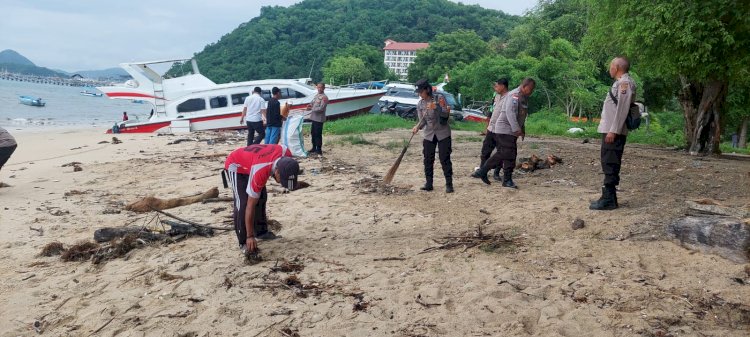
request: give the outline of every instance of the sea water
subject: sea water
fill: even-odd
[[[71,127],[100,128],[103,132],[110,128],[116,122],[122,120],[123,112],[127,112],[130,120],[146,120],[153,106],[149,103],[137,104],[129,100],[111,99],[104,97],[96,97],[84,96],[79,93],[84,90],[99,93],[95,88],[74,87],[14,81],[0,80],[0,126],[10,130],[19,130],[62,127]],[[41,97],[46,104],[46,107],[37,107],[20,104],[18,99],[21,95]]]

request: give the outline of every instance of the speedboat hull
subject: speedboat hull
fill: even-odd
[[[192,117],[178,118],[170,120],[150,120],[145,122],[127,121],[119,124],[119,133],[175,133],[197,131],[220,130],[245,129],[246,125],[240,123],[241,109],[237,111]],[[326,113],[327,120],[345,117],[369,111],[371,107],[377,103],[382,93],[342,98],[330,98]],[[300,113],[304,115],[307,104],[291,105],[290,114]],[[111,129],[106,133],[112,133]]]

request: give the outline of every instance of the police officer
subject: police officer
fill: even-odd
[[[482,146],[480,157],[480,168],[491,155],[493,150],[496,148],[495,135],[494,131],[497,118],[499,117],[501,108],[508,91],[508,79],[502,78],[493,83],[493,89],[496,94],[494,98],[492,114],[487,127],[484,140]],[[497,181],[501,181],[500,172],[500,167],[495,167],[494,172],[494,179]]]
[[[527,99],[533,93],[535,86],[535,81],[531,78],[525,78],[519,87],[508,93],[503,103],[496,121],[494,129],[496,146],[497,152],[487,159],[480,169],[473,173],[472,177],[478,178],[488,185],[490,184],[487,174],[490,169],[497,167],[501,164],[504,172],[502,187],[517,188],[512,179],[512,173],[515,167],[517,154],[517,141],[518,137],[525,138],[525,121],[527,114]]]
[[[329,101],[328,97],[325,94],[325,83],[321,82],[316,85],[318,93],[316,94],[307,108],[310,114],[309,118],[312,122],[311,131],[312,149],[308,152],[311,154],[315,154],[322,155],[322,140],[323,126],[326,119],[326,112]]]
[[[451,131],[448,122],[450,115],[450,110],[444,97],[439,94],[437,98],[433,93],[432,86],[425,78],[416,83],[416,91],[421,98],[417,105],[417,109],[419,121],[417,125],[412,129],[413,135],[424,129],[424,134],[423,147],[424,165],[426,184],[420,189],[426,191],[433,191],[433,178],[435,154],[436,146],[438,149],[438,153],[440,162],[446,182],[446,193],[454,193],[452,181],[453,170],[450,155],[452,151],[451,146]]]
[[[631,102],[635,101],[636,89],[635,83],[629,75],[630,62],[624,57],[616,57],[611,62],[609,68],[610,75],[615,81],[606,96],[603,105],[598,132],[602,135],[601,150],[601,166],[605,176],[600,199],[591,203],[590,210],[612,210],[618,208],[616,188],[620,181],[620,168],[628,131],[625,122],[630,109]]]

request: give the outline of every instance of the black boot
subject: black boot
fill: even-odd
[[[504,177],[502,186],[504,187],[517,189],[518,188],[514,183],[512,179],[512,170],[504,170]]]
[[[426,177],[426,181],[424,186],[420,188],[420,190],[427,191],[432,191],[433,189],[433,178],[431,177]]]
[[[614,186],[610,185],[606,185],[602,187],[602,195],[599,200],[592,203],[589,208],[592,210],[613,210],[618,208],[616,197],[616,190]]]
[[[495,168],[493,176],[493,178],[495,181],[502,182],[503,180],[503,179],[500,174],[500,168]]]
[[[452,180],[452,177],[446,177],[446,193],[453,193],[454,191]]]
[[[484,167],[480,167],[478,170],[471,174],[471,177],[481,179],[485,184],[490,185],[492,185],[487,176],[489,170]]]

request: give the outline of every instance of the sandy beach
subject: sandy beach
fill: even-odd
[[[195,195],[217,186],[222,197],[232,196],[221,184],[222,156],[245,143],[231,132],[167,136],[118,134],[119,145],[99,129],[12,132],[20,147],[0,173],[0,181],[12,185],[0,190],[0,336],[589,336],[747,336],[750,326],[750,266],[684,248],[667,238],[664,226],[685,212],[685,201],[708,197],[728,206],[747,209],[750,204],[750,164],[746,161],[691,157],[679,152],[633,145],[626,147],[620,197],[621,208],[611,212],[589,211],[589,201],[597,198],[601,180],[598,139],[584,145],[575,140],[527,138],[521,145],[519,156],[555,154],[565,161],[553,168],[516,176],[520,190],[503,190],[498,182],[489,187],[467,176],[479,162],[479,135],[455,131],[453,155],[456,194],[444,195],[442,179],[436,177],[436,192],[417,191],[423,182],[421,144],[413,142],[390,189],[375,186],[401,151],[387,143],[408,137],[407,129],[363,135],[372,145],[350,145],[335,137],[325,137],[326,157],[301,159],[308,188],[288,193],[269,181],[269,217],[282,225],[276,231],[280,238],[260,243],[262,262],[248,265],[237,248],[233,231],[218,231],[212,238],[192,237],[170,244],[152,244],[105,263],[63,262],[59,256],[38,257],[43,246],[56,240],[68,246],[92,238],[96,228],[139,225],[160,228],[155,214],[124,211],[123,206],[148,195],[167,198]],[[230,226],[231,202],[193,204],[167,210],[177,216],[218,227]],[[507,245],[427,250],[445,237],[472,236],[481,225],[481,231],[513,239]],[[284,260],[293,262],[297,270],[277,270]],[[585,228],[571,230],[571,221],[584,219]],[[62,165],[80,161],[81,172]]]

